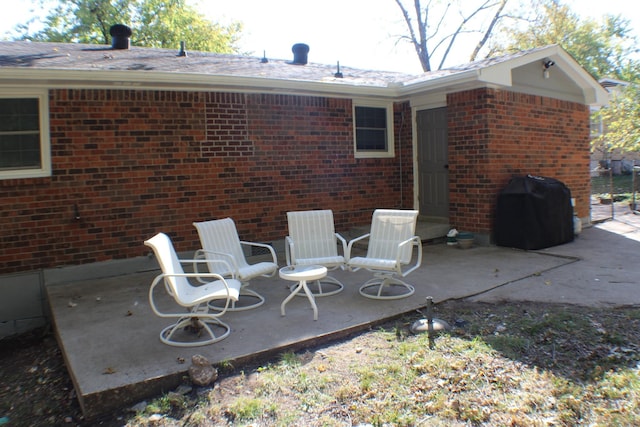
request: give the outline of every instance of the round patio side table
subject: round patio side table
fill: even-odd
[[[325,277],[327,273],[327,268],[323,266],[313,265],[299,265],[295,266],[288,266],[284,267],[279,270],[279,275],[281,279],[298,283],[288,296],[281,304],[281,315],[285,317],[285,305],[303,289],[314,311],[314,320],[317,320],[318,316],[318,311],[314,296],[308,287],[307,282],[320,279]]]

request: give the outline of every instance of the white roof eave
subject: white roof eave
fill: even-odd
[[[465,90],[482,87],[512,88],[512,69],[548,58],[552,59],[576,84],[582,90],[585,103],[591,105],[606,105],[609,94],[567,53],[558,46],[550,46],[503,62],[478,68],[422,79],[418,77],[413,81],[384,83],[368,80],[329,78],[323,81],[301,80],[255,76],[216,75],[200,73],[90,69],[54,69],[15,67],[0,67],[0,86],[18,86],[27,84],[47,88],[128,88],[158,90],[174,90],[231,91],[245,93],[261,93],[290,94],[344,98],[365,97],[392,100],[402,100],[417,95]]]
[[[0,68],[0,85],[28,84],[32,86],[36,85],[49,88],[103,88],[169,90],[227,90],[246,93],[256,93],[301,94],[324,96],[349,97],[357,96],[361,97],[392,98],[397,95],[397,84],[391,83],[385,86],[331,79],[325,82],[320,82],[253,77],[247,77],[186,73],[142,71],[131,71],[109,70],[105,71],[53,69]]]
[[[529,64],[535,61],[541,61],[548,59],[554,61],[555,67],[559,67],[581,90],[583,94],[585,104],[590,105],[604,105],[608,100],[608,95],[605,89],[569,54],[558,45],[552,45],[547,47],[511,60],[505,63],[495,65],[486,69],[496,68],[509,69],[509,74],[512,69]]]
[[[448,90],[454,87],[457,88],[465,88],[473,86],[479,86],[478,70],[472,70],[445,76],[441,76],[437,78],[409,83],[397,88],[397,96],[409,96],[417,94],[421,94],[427,92],[439,92],[444,90]]]

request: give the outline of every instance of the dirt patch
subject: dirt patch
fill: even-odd
[[[59,347],[49,330],[38,329],[28,333],[0,341],[0,417],[6,425],[13,426],[74,425],[68,424],[81,419],[81,413],[72,383],[67,371]]]

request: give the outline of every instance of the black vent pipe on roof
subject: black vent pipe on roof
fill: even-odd
[[[308,60],[308,53],[310,49],[308,45],[303,43],[298,43],[293,45],[292,49],[293,55],[294,53],[294,58],[292,63],[296,65],[303,65],[307,64]]]
[[[186,46],[186,45],[185,41],[180,41],[180,49],[177,56],[182,57],[187,57]]]
[[[112,49],[129,49],[129,41],[132,34],[131,28],[123,24],[115,24],[110,27],[110,34],[112,38]]]

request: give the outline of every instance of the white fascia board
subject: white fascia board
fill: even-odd
[[[435,92],[460,87],[465,88],[469,86],[478,86],[478,74],[477,70],[470,70],[472,71],[467,71],[417,82],[407,84],[397,89],[399,96],[409,96],[426,92]]]
[[[585,105],[605,105],[608,101],[608,95],[606,90],[569,54],[558,45],[554,45],[544,49],[542,49],[529,55],[525,55],[519,59],[526,60],[525,63],[529,63],[536,60],[542,61],[547,58],[552,60],[556,64],[553,66],[561,68],[564,73],[583,91]]]
[[[375,86],[364,84],[352,84],[348,82],[315,82],[279,79],[244,77],[197,74],[163,73],[144,71],[108,71],[21,69],[0,68],[0,85],[9,85],[13,86],[23,84],[35,85],[51,88],[102,88],[164,90],[174,90],[229,91],[247,93],[275,93],[350,98],[355,97],[395,98],[398,89],[392,84],[386,87]]]
[[[405,96],[423,92],[442,91],[456,91],[482,87],[513,87],[512,74],[513,69],[539,61],[542,70],[542,62],[546,59],[550,59],[571,78],[583,93],[583,99],[575,102],[583,102],[588,105],[605,105],[608,101],[609,96],[606,90],[597,82],[566,52],[558,46],[554,45],[509,60],[501,63],[474,70],[463,72],[406,85],[400,93]],[[544,95],[554,97],[553,92]]]
[[[609,96],[607,91],[569,55],[565,53],[564,55],[560,55],[551,58],[556,64],[555,66],[560,67],[576,84],[583,91],[585,104],[590,105],[605,105],[608,101]]]

